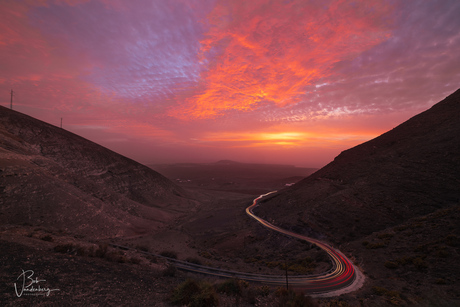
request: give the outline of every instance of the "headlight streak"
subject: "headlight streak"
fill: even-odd
[[[344,256],[341,252],[334,249],[328,245],[318,240],[282,229],[255,215],[252,211],[258,205],[258,201],[262,198],[278,191],[274,191],[262,195],[255,199],[254,198],[253,204],[246,209],[246,213],[253,218],[266,227],[291,237],[297,238],[314,244],[326,252],[333,262],[333,270],[322,275],[310,276],[291,276],[289,279],[289,284],[297,288],[303,289],[309,293],[321,293],[338,290],[347,287],[352,284],[356,277],[355,274],[355,269],[351,261]]]

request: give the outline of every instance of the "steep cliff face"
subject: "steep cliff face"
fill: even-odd
[[[100,236],[127,235],[150,230],[166,225],[186,212],[194,211],[197,205],[184,190],[153,170],[72,133],[11,110],[0,107],[0,206],[0,223],[5,224],[27,223],[34,225],[46,225],[77,232],[96,234]]]
[[[411,218],[428,214],[442,208],[460,203],[460,89],[428,110],[416,116],[381,136],[343,152],[329,164],[315,173],[291,187],[266,200],[260,208],[260,213],[286,224],[296,224],[301,227],[329,235],[342,242],[352,240],[403,222]]]

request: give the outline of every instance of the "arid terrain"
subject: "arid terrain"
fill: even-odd
[[[392,305],[451,306],[460,305],[459,278],[460,158],[460,90],[442,102],[377,138],[341,153],[333,162],[319,170],[283,165],[249,164],[227,161],[205,164],[142,165],[66,131],[5,108],[0,108],[0,295],[0,303],[7,306],[73,305],[162,306],[195,304],[229,306],[384,306]],[[259,194],[279,190],[263,200],[256,213],[281,227],[322,240],[341,250],[364,272],[366,279],[363,287],[357,291],[337,297],[306,297],[274,288],[232,280],[228,281],[176,270],[155,254],[237,271],[283,275],[287,269],[288,275],[315,274],[327,271],[332,266],[326,254],[313,245],[289,238],[264,228],[246,215],[245,210]],[[18,295],[15,291],[23,277],[29,282],[55,290],[48,295]],[[191,302],[182,297],[187,291],[197,293]],[[126,246],[127,250],[116,248],[110,244]]]

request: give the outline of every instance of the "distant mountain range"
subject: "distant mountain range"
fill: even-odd
[[[188,193],[158,173],[147,167],[72,133],[4,107],[0,107],[0,224],[16,224],[39,225],[82,234],[90,233],[96,237],[130,235],[156,229],[169,223],[186,212],[193,212],[198,203],[190,199]]]

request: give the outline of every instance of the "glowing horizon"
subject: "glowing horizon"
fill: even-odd
[[[249,162],[277,163],[319,167],[329,162],[342,151],[379,135],[426,109],[457,89],[460,83],[460,20],[460,3],[456,1],[424,1],[292,0],[288,1],[198,0],[151,1],[95,0],[7,0],[0,3],[0,82],[1,104],[9,107],[9,90],[14,89],[14,109],[56,125],[64,117],[64,128],[143,163],[203,162],[227,159]]]

